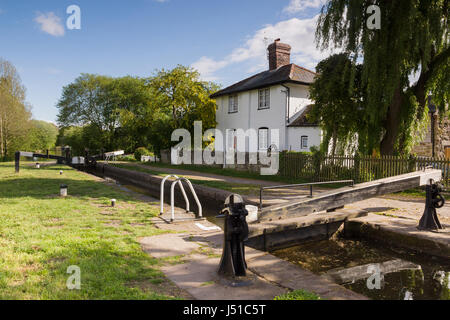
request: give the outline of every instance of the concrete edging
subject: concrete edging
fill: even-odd
[[[419,231],[417,228],[418,222],[411,219],[403,219],[387,217],[371,214],[366,217],[355,219],[346,222],[344,230],[346,236],[353,237],[357,237],[370,240],[375,240],[390,246],[404,247],[416,251],[449,259],[450,257],[450,230],[446,229],[438,232],[428,231]]]

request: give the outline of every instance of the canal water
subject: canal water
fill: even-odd
[[[406,249],[394,247],[388,248],[374,241],[368,241],[356,239],[337,239],[331,240],[308,242],[291,248],[270,252],[282,259],[298,265],[317,274],[325,275],[330,272],[344,270],[358,270],[359,274],[354,280],[345,282],[336,282],[353,291],[360,293],[372,299],[379,300],[450,300],[450,259],[445,259],[414,252]],[[398,259],[416,265],[417,268],[405,270],[388,270],[389,272],[379,274],[381,280],[377,283],[374,270],[369,267]],[[217,212],[206,209],[203,213],[207,219],[223,229],[223,220],[215,217],[221,213]],[[116,181],[122,188],[148,196],[154,197],[143,189],[125,183],[122,185]],[[363,269],[367,266],[367,270]]]
[[[340,284],[351,290],[376,300],[450,300],[450,260],[427,255],[399,248],[391,249],[377,243],[351,239],[339,239],[305,243],[294,247],[273,252],[274,255],[282,259],[298,265],[317,274],[344,274],[346,279]],[[375,266],[384,263],[397,262],[400,260],[404,266],[407,262],[418,267],[405,270],[396,270],[392,268],[385,273]],[[353,271],[353,279],[348,276]]]

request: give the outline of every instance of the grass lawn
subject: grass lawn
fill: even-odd
[[[319,296],[313,293],[302,290],[297,290],[277,297],[276,296],[274,300],[320,300]]]
[[[56,166],[40,169],[22,165],[20,174],[14,173],[14,163],[0,163],[0,299],[161,299],[178,298],[172,285],[157,268],[163,262],[150,257],[142,251],[137,241],[139,237],[151,236],[162,232],[152,226],[148,219],[158,214],[158,209],[138,200],[114,186],[108,185],[96,178],[64,166]],[[69,266],[78,266],[81,271],[81,290],[68,290],[66,284],[70,274],[66,273]],[[69,198],[59,198],[59,186],[64,183],[69,186]],[[111,198],[117,199],[117,207],[112,209],[109,205]],[[63,176],[59,174],[60,170],[64,170]]]

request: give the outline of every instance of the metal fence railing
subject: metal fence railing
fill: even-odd
[[[450,159],[438,158],[414,157],[405,158],[392,156],[373,157],[355,156],[357,157],[345,156],[326,156],[322,157],[306,154],[285,152],[280,154],[280,174],[282,177],[298,179],[317,182],[339,180],[353,180],[357,183],[362,183],[417,171],[429,167],[442,170],[443,176],[442,182],[446,187],[450,187]]]

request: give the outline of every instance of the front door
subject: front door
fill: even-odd
[[[446,146],[448,147],[445,147],[445,158],[450,160],[450,146]]]

